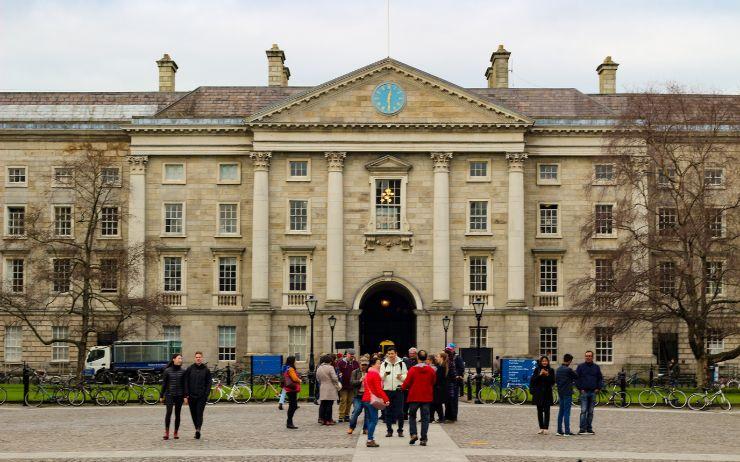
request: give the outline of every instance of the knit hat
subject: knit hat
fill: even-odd
[[[346,354],[356,355],[355,354],[355,350],[353,348],[349,348],[351,349],[346,350]]]
[[[446,350],[453,351],[456,349],[456,344],[454,343],[449,343],[446,348]]]

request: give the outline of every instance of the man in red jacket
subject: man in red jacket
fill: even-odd
[[[407,376],[401,387],[403,390],[408,392],[409,411],[409,423],[410,439],[409,444],[413,445],[419,439],[417,435],[417,411],[421,408],[421,434],[420,445],[426,446],[427,442],[427,435],[430,417],[430,406],[433,401],[434,391],[434,385],[436,381],[436,372],[430,365],[426,364],[427,354],[424,350],[417,351],[417,364],[409,369]]]

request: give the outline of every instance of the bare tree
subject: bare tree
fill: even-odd
[[[3,252],[9,256],[6,279],[0,288],[0,313],[8,316],[27,329],[44,345],[67,344],[76,346],[76,371],[81,373],[91,335],[103,331],[115,332],[118,338],[125,338],[140,329],[142,322],[165,322],[170,314],[158,293],[143,297],[129,297],[129,287],[143,283],[142,264],[152,253],[142,244],[129,245],[120,237],[125,219],[126,183],[121,173],[125,147],[116,145],[95,145],[86,143],[68,148],[64,153],[63,160],[44,183],[46,188],[39,204],[30,204],[24,209],[15,210],[8,223],[10,234],[19,237],[5,242]],[[55,332],[49,325],[63,327]]]
[[[582,230],[582,245],[595,255],[595,272],[571,282],[571,291],[576,297],[575,306],[585,326],[603,326],[615,333],[623,332],[638,324],[684,326],[696,364],[696,380],[701,387],[706,383],[707,366],[740,356],[740,346],[721,352],[709,351],[708,342],[740,334],[740,312],[738,306],[738,248],[740,232],[738,213],[740,198],[738,187],[738,155],[740,151],[740,98],[720,95],[691,95],[671,84],[664,92],[650,91],[629,96],[621,110],[621,117],[608,142],[608,161],[614,167],[604,167],[601,177],[613,186],[600,186],[598,181],[586,188],[597,201],[612,202],[613,206],[595,207]],[[610,231],[616,233],[616,242],[610,246],[597,238]]]

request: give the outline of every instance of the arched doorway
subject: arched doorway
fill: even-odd
[[[367,289],[360,300],[359,307],[361,311],[360,318],[360,352],[364,354],[380,351],[380,343],[386,340],[393,341],[401,355],[416,343],[416,317],[414,313],[416,306],[414,297],[407,288],[398,282],[390,281],[383,281],[375,284]]]

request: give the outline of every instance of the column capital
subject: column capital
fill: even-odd
[[[270,152],[259,152],[255,151],[250,153],[250,158],[252,159],[255,171],[269,171],[271,157],[272,153]]]
[[[146,168],[148,161],[148,156],[144,155],[130,155],[126,157],[130,167],[130,174],[145,174]]]
[[[346,157],[346,152],[340,152],[337,151],[333,152],[326,152],[325,157],[328,163],[328,171],[333,172],[342,172],[344,164],[344,160]]]
[[[433,161],[433,172],[449,172],[449,165],[453,155],[451,152],[431,152],[430,156]]]
[[[529,156],[525,153],[507,153],[506,157],[508,164],[509,171],[523,171],[525,161]]]

